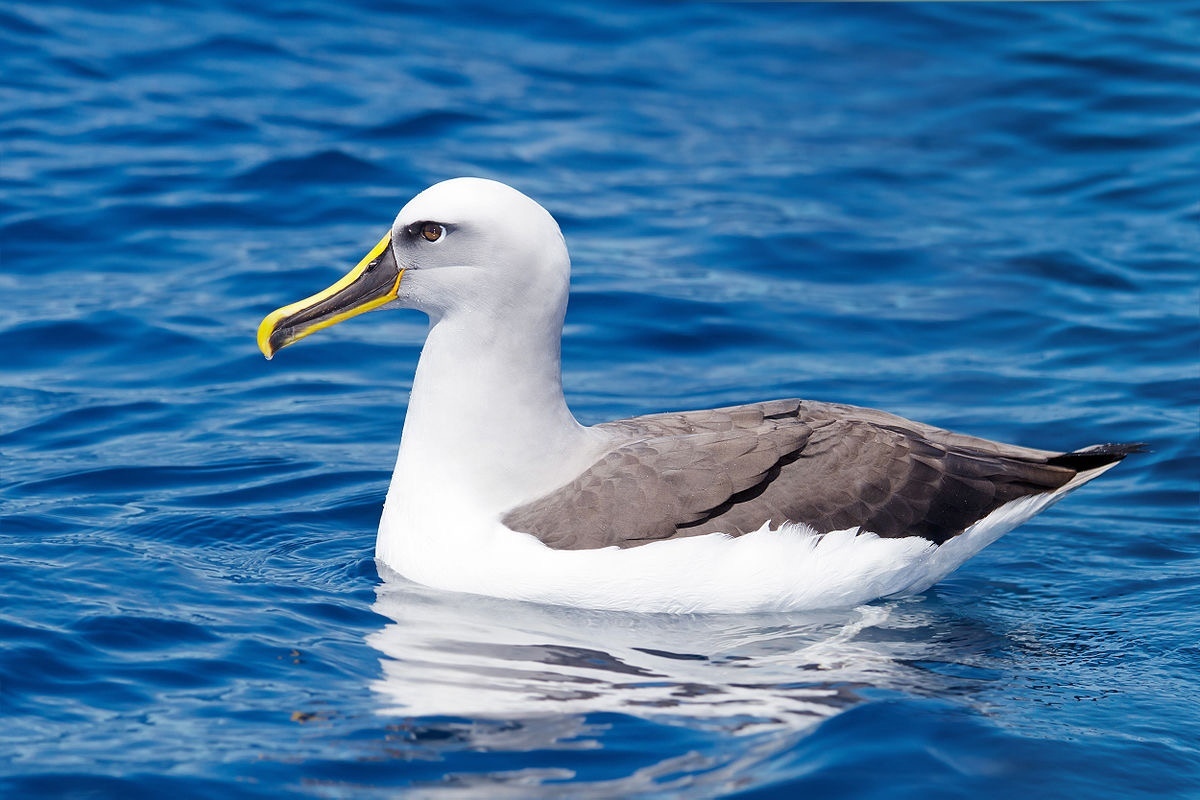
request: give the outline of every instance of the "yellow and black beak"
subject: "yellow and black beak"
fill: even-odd
[[[258,328],[257,343],[264,356],[269,359],[279,350],[316,331],[384,305],[397,297],[400,283],[404,270],[399,267],[390,246],[390,231],[349,273],[328,288],[305,299],[278,309],[265,317]]]

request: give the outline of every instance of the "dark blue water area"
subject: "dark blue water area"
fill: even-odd
[[[0,222],[0,504],[0,789],[6,797],[544,797],[1117,798],[1200,797],[1200,97],[1200,6],[1195,3],[729,4],[270,2],[18,2],[0,8]],[[499,178],[538,199],[559,219],[573,253],[573,293],[564,340],[565,391],[581,421],[796,395],[868,405],[977,435],[1058,450],[1104,441],[1146,442],[1144,452],[991,547],[923,596],[816,614],[671,617],[552,608],[435,591],[382,575],[373,558],[374,535],[426,323],[416,312],[374,313],[316,335],[266,363],[253,338],[263,314],[330,284],[379,239],[404,201],[429,184],[458,174]]]

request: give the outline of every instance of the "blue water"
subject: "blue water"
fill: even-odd
[[[7,797],[367,797],[1200,798],[1200,269],[1200,5],[1189,3],[850,5],[393,4],[369,0],[6,3],[1,10],[0,465],[0,792]],[[379,312],[323,332],[264,362],[253,337],[262,315],[332,282],[379,239],[401,204],[430,183],[463,173],[498,178],[537,198],[559,218],[574,255],[574,289],[564,347],[566,393],[582,421],[791,395],[864,404],[987,437],[1047,448],[1142,440],[1150,449],[1004,539],[923,596],[841,612],[721,618],[600,614],[447,594],[380,577],[371,552],[425,323],[415,312]]]

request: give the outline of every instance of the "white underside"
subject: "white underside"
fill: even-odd
[[[389,498],[381,523],[376,555],[387,566],[410,579],[435,588],[544,603],[610,610],[681,613],[732,613],[853,607],[883,597],[923,592],[1007,532],[1106,470],[1108,466],[1082,474],[1056,492],[1026,497],[1008,503],[939,547],[917,537],[887,539],[855,529],[818,535],[805,525],[785,524],[774,529],[770,524],[740,537],[713,534],[652,543],[627,549],[553,550],[532,536],[510,530],[493,519],[475,518],[468,512],[453,518],[453,505],[443,505],[435,520],[419,513],[407,513]]]

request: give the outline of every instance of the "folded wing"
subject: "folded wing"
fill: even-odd
[[[945,431],[871,409],[797,400],[781,400],[712,410],[644,416],[602,425],[619,443],[575,479],[546,496],[509,511],[503,521],[509,528],[530,533],[555,549],[588,549],[611,546],[630,547],[653,541],[718,532],[736,536],[759,529],[764,523],[805,523],[819,532],[856,528],[885,537],[920,536],[940,545],[1011,499],[1059,489],[1081,471],[1117,461],[1135,447],[1103,446],[1067,455],[1012,446]]]

